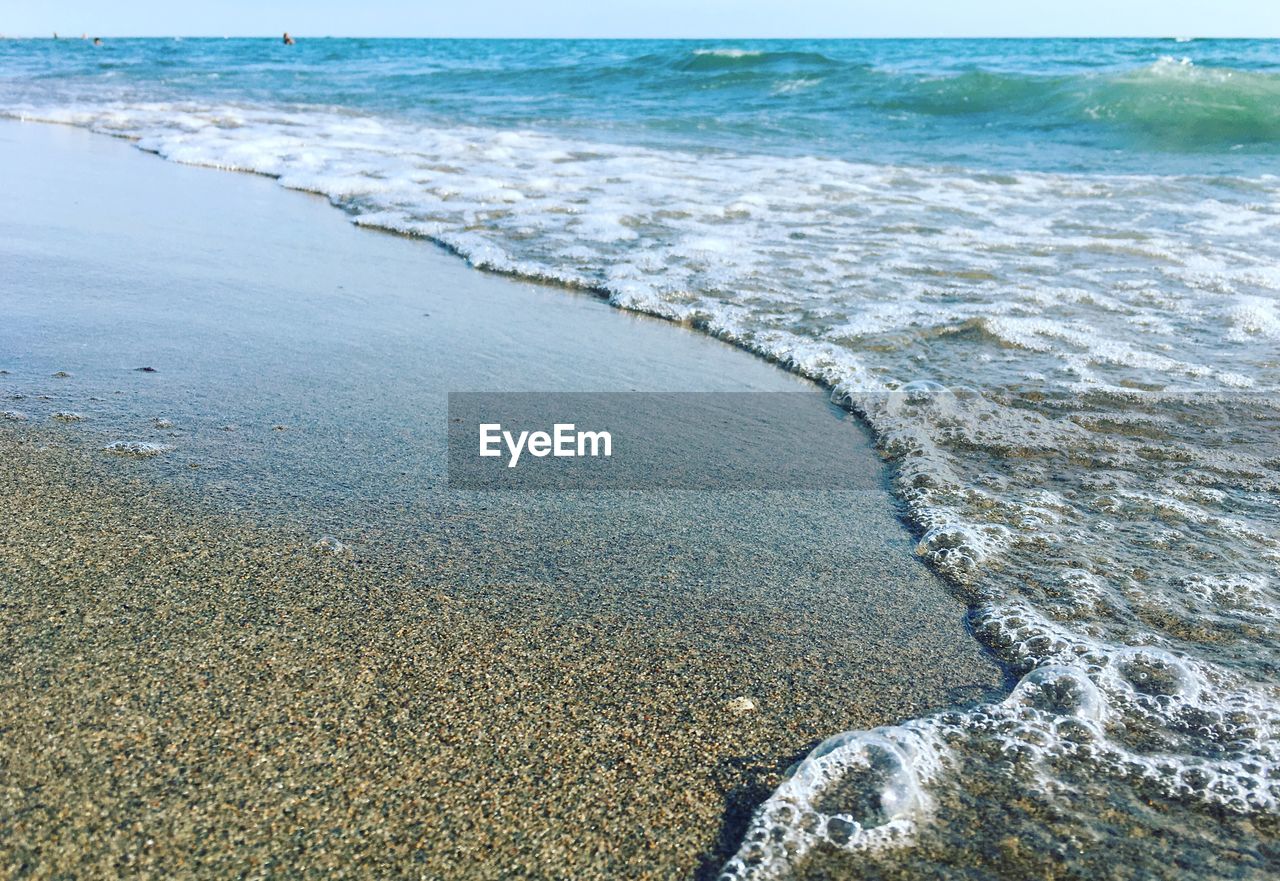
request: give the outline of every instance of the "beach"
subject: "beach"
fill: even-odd
[[[165,663],[216,653],[226,678],[262,687],[222,705],[238,743],[294,704],[314,708],[321,729],[400,751],[394,762],[278,736],[256,753],[289,780],[331,775],[307,791],[317,811],[354,810],[344,843],[266,789],[250,799],[254,847],[218,814],[219,860],[259,851],[298,872],[391,834],[419,855],[374,874],[707,877],[736,881],[818,878],[1271,878],[1280,872],[1280,360],[1280,40],[1181,38],[538,40],[299,38],[0,39],[0,244],[0,405],[11,470],[13,614],[47,629],[13,628],[16,655],[55,672],[82,655],[50,637],[46,584],[64,585],[69,609],[93,601],[133,614],[124,577],[137,527],[95,528],[149,510],[160,582],[183,586],[146,635],[106,629],[104,694],[128,701],[141,666],[111,652],[145,643]],[[212,649],[262,617],[183,618],[202,601],[189,554],[207,554],[241,594],[199,608],[263,607],[268,587],[308,622],[287,630],[293,667],[336,682],[345,708],[368,680],[422,717],[417,727],[343,709],[299,681],[277,689],[254,656]],[[93,829],[67,793],[31,764],[4,819],[33,846],[99,854]],[[16,758],[79,754],[134,769],[108,741],[15,714]],[[173,781],[202,766],[252,789],[270,777],[193,733],[190,762],[153,743]],[[92,790],[106,823],[132,823],[148,804],[173,824],[182,785]],[[204,691],[166,690],[200,732],[211,727]],[[80,708],[79,679],[36,696]],[[4,697],[23,704],[37,679],[18,673]],[[550,446],[561,426],[578,431],[579,454]],[[333,637],[322,665],[307,632]],[[486,842],[462,858],[462,827]],[[368,650],[373,681],[349,671]],[[82,835],[38,820],[66,815]]]
[[[963,604],[918,560],[869,439],[854,426],[850,468],[868,469],[879,488],[841,494],[652,492],[572,498],[451,497],[442,480],[443,394],[465,388],[788,390],[824,406],[825,393],[745,353],[672,324],[619,313],[591,296],[481,274],[425,243],[356,228],[314,196],[280,193],[268,179],[165,164],[123,142],[59,127],[3,123],[0,150],[13,175],[4,190],[5,321],[0,389],[14,417],[1,424],[3,629],[0,862],[11,877],[138,875],[176,877],[713,877],[737,848],[746,822],[793,762],[831,731],[880,725],[1004,694],[1002,673],[966,631]],[[164,445],[148,458],[103,452],[120,440]],[[345,551],[315,543],[332,534]]]

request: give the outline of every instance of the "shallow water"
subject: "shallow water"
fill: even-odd
[[[1172,878],[1274,870],[1274,841],[1265,822],[1280,810],[1277,667],[1280,376],[1280,178],[1280,44],[1268,41],[1033,41],[741,43],[516,43],[334,40],[303,43],[295,53],[267,41],[120,41],[101,50],[42,42],[0,44],[0,99],[7,115],[75,124],[126,137],[172,161],[260,172],[328,197],[359,223],[429,237],[485,268],[597,289],[619,306],[684,321],[781,362],[828,385],[870,424],[897,467],[897,490],[920,533],[919,549],[969,603],[975,632],[1023,681],[1006,702],[840,739],[813,756],[764,808],[729,873],[749,878],[785,875],[809,853],[870,852],[957,865],[993,803],[1020,792],[1043,801],[1001,825],[1001,833],[1084,843],[1055,857],[1059,869],[1082,868],[1108,838],[1100,818],[1074,804],[1084,790],[1117,806],[1127,829],[1144,830],[1157,871]],[[1226,863],[1158,859],[1181,848],[1204,854],[1221,830],[1256,821]]]

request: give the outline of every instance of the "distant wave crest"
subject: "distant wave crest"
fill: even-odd
[[[698,49],[676,57],[671,65],[678,70],[717,72],[749,69],[764,70],[783,68],[792,69],[801,67],[818,68],[835,68],[843,66],[841,63],[818,52],[796,51],[757,51],[733,48]]]
[[[1050,128],[1084,125],[1113,127],[1162,149],[1200,149],[1259,143],[1280,144],[1280,74],[1197,66],[1188,61],[1166,57],[1148,66],[1124,72],[1067,76],[1033,76],[996,73],[978,70],[947,77],[899,80],[884,107],[932,115],[968,115],[981,114],[1016,117],[1026,125]]]

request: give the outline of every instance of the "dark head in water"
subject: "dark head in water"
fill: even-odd
[[[295,41],[288,32],[284,32],[282,39],[282,42],[286,45],[294,45]]]
[[[94,46],[99,46],[103,45],[103,40],[99,37],[95,37],[92,42]]]

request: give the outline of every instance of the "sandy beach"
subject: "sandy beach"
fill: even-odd
[[[738,846],[747,818],[799,756],[833,731],[876,726],[1001,694],[1001,672],[965,630],[964,607],[920,562],[887,488],[833,496],[650,493],[616,497],[520,499],[449,494],[442,484],[443,394],[468,387],[804,391],[823,407],[824,393],[741,351],[668,323],[621,314],[589,296],[482,274],[426,243],[356,228],[314,196],[282,193],[268,179],[165,164],[123,142],[64,128],[3,123],[0,156],[13,173],[2,194],[5,321],[0,329],[0,404],[21,416],[0,425],[0,653],[0,865],[10,877],[712,877]],[[888,485],[864,431],[854,425],[851,464]],[[144,459],[102,452],[120,440],[165,444],[165,453]],[[327,533],[350,549],[337,555],[314,545]]]

